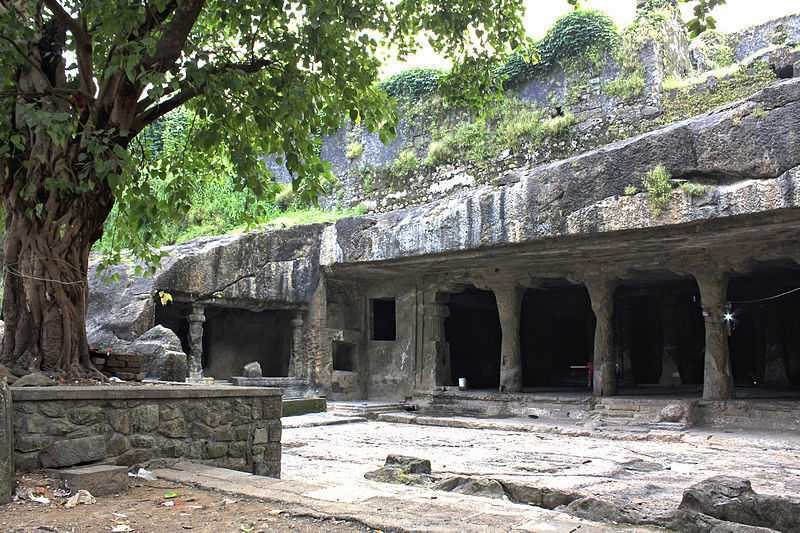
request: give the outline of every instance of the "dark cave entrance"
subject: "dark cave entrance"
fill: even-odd
[[[203,366],[205,375],[220,379],[225,379],[235,376],[241,376],[243,365],[255,361],[259,362],[265,377],[287,377],[291,348],[291,326],[292,312],[285,310],[274,310],[255,312],[249,310],[208,306],[205,311],[206,317],[203,336]]]
[[[499,389],[502,332],[495,297],[491,291],[469,288],[462,292],[450,295],[449,304],[450,315],[445,322],[445,334],[449,347],[453,382],[458,383],[458,378],[466,378],[470,389]]]
[[[728,299],[731,303],[731,315],[729,345],[733,376],[736,387],[784,390],[800,386],[800,289],[800,268],[788,265],[763,266],[746,275],[734,277],[729,282]]]
[[[654,278],[626,283],[617,288],[615,295],[614,335],[617,352],[619,381],[622,386],[647,385],[657,385],[669,387],[690,386],[693,390],[703,383],[705,328],[697,285],[693,279],[683,279],[666,275],[662,279]]]
[[[524,387],[564,387],[585,389],[589,388],[589,371],[587,367],[593,356],[595,320],[587,290],[581,285],[572,285],[565,280],[546,287],[526,290],[523,300],[520,327],[520,336]]]
[[[189,327],[188,316],[191,311],[191,305],[187,303],[177,302],[170,302],[163,306],[157,297],[155,304],[155,314],[154,321],[155,325],[161,325],[171,330],[178,336],[184,353],[190,354],[189,337]]]

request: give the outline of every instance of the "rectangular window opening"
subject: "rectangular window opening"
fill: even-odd
[[[396,303],[394,298],[385,298],[381,299],[372,299],[372,339],[379,341],[392,341],[396,340]]]
[[[347,371],[351,372],[355,371],[355,345],[348,343],[333,341],[333,371]]]

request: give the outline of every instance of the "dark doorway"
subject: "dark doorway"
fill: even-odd
[[[729,343],[732,369],[735,383],[738,387],[783,389],[800,385],[800,289],[800,272],[797,268],[776,266],[758,269],[751,274],[731,279],[728,290],[731,314]]]
[[[372,299],[372,340],[383,341],[396,341],[396,302],[394,298]]]
[[[592,360],[593,350],[595,321],[587,291],[584,286],[570,285],[566,280],[546,288],[528,289],[523,299],[521,323],[521,341],[524,387],[555,387],[588,388],[588,363]]]
[[[450,295],[449,306],[450,314],[445,323],[446,338],[449,344],[453,382],[457,383],[459,378],[466,378],[469,388],[482,389],[499,388],[500,356],[502,337],[500,322],[494,294],[490,291],[468,289],[463,292]]]
[[[668,278],[663,280],[655,279],[627,283],[619,287],[615,294],[615,343],[617,347],[620,382],[624,385],[660,385],[674,387],[684,385],[700,385],[703,381],[705,330],[699,294],[695,281],[691,279]]]
[[[155,304],[155,324],[163,326],[173,331],[179,338],[184,352],[190,355],[189,334],[189,327],[188,316],[191,311],[191,305],[186,303],[172,302],[162,305],[157,297],[154,306]]]
[[[291,312],[281,310],[256,312],[246,310],[216,307],[206,307],[206,318],[203,337],[203,365],[205,374],[220,379],[241,375],[243,366],[250,362],[256,361],[260,363],[264,377],[287,377],[291,347]]]

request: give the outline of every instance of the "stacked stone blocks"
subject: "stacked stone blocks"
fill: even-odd
[[[155,459],[182,459],[274,477],[280,477],[281,435],[281,397],[279,391],[260,389],[273,395],[254,395],[246,389],[240,396],[206,396],[199,387],[194,397],[135,398],[137,388],[126,388],[127,398],[113,399],[100,397],[93,399],[35,400],[23,390],[15,391],[14,411],[15,453],[18,471],[25,472],[45,468],[58,468],[95,462],[128,465],[140,464]]]

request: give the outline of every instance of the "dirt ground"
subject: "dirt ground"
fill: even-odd
[[[355,524],[337,520],[293,516],[283,509],[255,499],[238,498],[210,491],[187,487],[163,481],[137,481],[125,496],[98,497],[95,504],[88,505],[82,504],[69,510],[63,507],[66,498],[53,496],[58,484],[41,476],[25,476],[20,478],[22,485],[29,488],[35,487],[51,500],[51,504],[41,504],[25,499],[0,507],[0,531],[7,533],[37,532],[84,533],[113,531],[143,533],[155,532],[168,533],[183,531],[223,533],[292,532],[316,532],[323,531],[336,533],[375,531]],[[178,495],[173,498],[164,498],[170,491]]]

